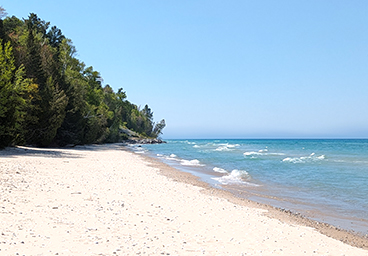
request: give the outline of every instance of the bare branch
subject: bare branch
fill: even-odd
[[[8,15],[7,14],[7,13],[5,9],[1,6],[0,7],[0,19]]]

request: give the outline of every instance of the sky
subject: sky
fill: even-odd
[[[153,110],[155,121],[166,119],[163,139],[218,138],[368,138],[368,0],[356,0],[300,0],[296,1],[274,0],[184,0],[134,0],[106,1],[84,0],[72,1],[2,0],[0,4],[10,16],[14,15],[19,18],[27,18],[30,13],[36,13],[38,17],[58,27],[66,37],[71,39],[78,52],[77,58],[98,71],[104,80],[103,85],[109,84],[116,92],[120,87],[126,91],[129,101],[143,107],[147,104]]]

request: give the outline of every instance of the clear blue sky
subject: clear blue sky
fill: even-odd
[[[368,1],[348,0],[344,1],[312,0],[285,1],[207,0],[141,0],[103,1],[86,0],[70,1],[4,0],[0,2],[10,15],[25,18],[32,12],[61,29],[65,36],[72,40],[78,51],[78,58],[101,73],[105,84],[109,84],[116,90],[121,87],[127,92],[128,100],[138,105],[148,104],[153,110],[156,121],[165,118],[167,124],[163,138],[310,138],[332,137],[368,138]]]

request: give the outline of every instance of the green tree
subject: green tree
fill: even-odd
[[[0,146],[4,146],[14,143],[26,143],[40,146],[93,143],[115,142],[121,139],[119,131],[121,127],[129,128],[145,136],[154,137],[160,135],[165,124],[164,119],[154,126],[152,110],[146,105],[142,110],[134,104],[128,101],[126,94],[121,88],[116,94],[110,85],[103,86],[100,73],[76,58],[76,50],[70,39],[65,38],[60,29],[41,19],[32,12],[27,19],[21,20],[14,16],[3,19],[6,15],[5,10],[0,7],[0,33],[1,45],[0,70],[1,74],[0,81]]]
[[[16,67],[20,67],[22,65],[26,66],[27,62],[27,49],[26,44],[28,36],[28,30],[26,29],[25,22],[21,20],[20,20],[14,16],[10,17],[5,18],[4,23],[4,30],[6,35],[6,39],[10,41],[13,48],[13,54],[15,59],[15,63]]]
[[[154,122],[153,121],[153,114],[152,110],[147,106],[149,105],[144,105],[146,106],[142,109],[141,113],[143,116],[144,123],[143,124],[143,133],[148,136],[151,137],[152,135]]]
[[[4,20],[4,31],[6,35],[9,35],[10,33],[14,33],[18,32],[16,30],[24,24],[22,20],[19,19],[15,16],[11,16],[13,17],[6,17]]]
[[[162,133],[163,130],[166,125],[165,120],[163,119],[155,125],[153,132],[154,137],[159,137]]]
[[[3,41],[3,45],[7,40],[6,35],[3,22],[3,19],[7,14],[4,8],[0,6],[0,39],[4,40]]]
[[[34,108],[30,110],[28,114],[35,117],[31,120],[36,122],[29,123],[28,132],[28,142],[40,146],[47,146],[52,143],[56,135],[57,131],[61,125],[65,116],[65,110],[68,100],[64,92],[59,83],[61,80],[58,74],[56,64],[53,56],[55,53],[49,45],[43,45],[41,40],[45,39],[46,33],[49,23],[44,22],[34,14],[30,14],[29,18],[26,23],[28,31],[27,48],[28,55],[26,68],[28,77],[32,78],[38,85],[39,96],[33,102]]]
[[[64,79],[64,90],[68,98],[68,103],[66,107],[66,114],[63,122],[61,126],[58,130],[56,138],[59,145],[74,144],[79,144],[83,143],[85,130],[87,123],[87,104],[86,99],[87,81],[83,75],[85,65],[76,58],[75,59],[76,50],[70,39],[64,39],[60,45],[59,50],[59,59],[61,70],[61,75]]]
[[[51,47],[53,47],[58,48],[61,44],[65,37],[62,33],[60,29],[59,29],[55,26],[54,26],[48,31],[47,35],[46,35],[49,40],[49,43]]]
[[[33,84],[31,79],[24,79],[25,74],[23,66],[18,69],[17,70],[14,64],[14,58],[12,54],[12,49],[9,42],[5,43],[4,48],[2,44],[2,40],[0,40],[0,109],[0,147],[4,147],[21,141],[25,132],[24,121],[25,121],[26,109],[30,107],[30,102],[37,89],[37,85]]]

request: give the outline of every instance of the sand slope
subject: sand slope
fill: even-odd
[[[122,151],[120,145],[109,145],[81,147],[70,149],[11,148],[0,152],[0,255],[71,255],[310,255],[368,255],[368,251],[353,247],[323,235],[308,227],[287,224],[263,215],[266,211],[232,203],[225,199],[206,193],[200,193],[203,188],[175,181],[160,174],[158,169],[147,164],[145,159],[126,151]]]

